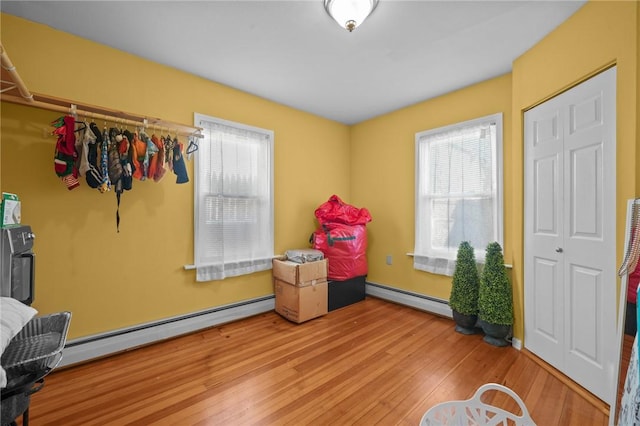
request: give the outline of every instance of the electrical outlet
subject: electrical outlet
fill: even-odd
[[[392,257],[391,255],[387,255],[386,258],[386,264],[388,265],[392,265]]]

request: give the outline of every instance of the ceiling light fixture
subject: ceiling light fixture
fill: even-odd
[[[328,14],[342,27],[351,32],[360,25],[371,13],[376,7],[378,3],[378,0],[324,0],[324,6]]]

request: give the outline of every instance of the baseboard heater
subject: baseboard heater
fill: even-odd
[[[366,282],[366,294],[372,296],[415,308],[421,310],[445,317],[452,318],[452,312],[447,300],[431,297],[371,282]]]
[[[169,318],[109,332],[67,341],[60,366],[68,366],[113,354],[181,335],[274,310],[275,306],[274,295],[263,297],[217,307],[184,315]]]
[[[165,319],[109,332],[67,341],[60,366],[69,366],[132,349],[170,338],[271,311],[275,309],[275,302],[274,295],[263,297],[213,308],[189,314]],[[451,318],[452,314],[447,301],[394,288],[371,282],[366,282],[365,289],[367,295],[397,303],[439,315]]]

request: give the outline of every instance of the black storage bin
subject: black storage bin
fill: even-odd
[[[365,299],[365,282],[366,276],[360,276],[342,281],[328,281],[328,311],[331,311],[356,303]]]

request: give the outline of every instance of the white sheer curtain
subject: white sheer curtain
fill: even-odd
[[[483,261],[484,251],[489,242],[497,241],[502,245],[502,219],[500,169],[499,152],[501,148],[500,138],[501,116],[497,115],[431,131],[417,133],[416,138],[416,210],[414,268],[443,275],[453,275],[458,246],[463,241],[469,241],[476,251],[476,260]]]
[[[273,132],[196,114],[194,123],[204,129],[205,138],[199,142],[195,165],[195,263],[197,271],[197,281],[210,281],[270,269],[274,251],[273,188]]]

